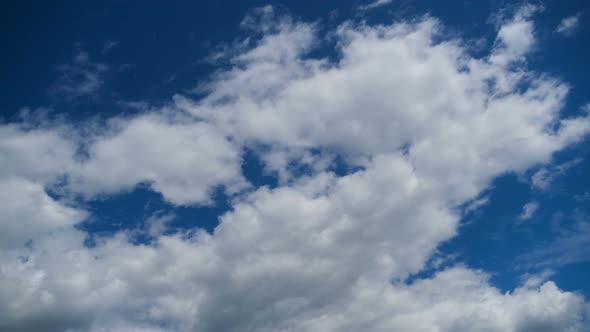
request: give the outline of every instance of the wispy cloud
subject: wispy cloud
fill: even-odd
[[[83,96],[91,96],[96,94],[102,88],[104,81],[104,76],[109,70],[109,66],[102,63],[92,62],[89,58],[88,52],[80,52],[73,57],[71,62],[59,65],[57,69],[59,76],[51,86],[49,91],[50,95],[58,99],[63,99],[70,101]]]
[[[171,221],[175,219],[175,215],[171,213],[165,213],[161,211],[158,211],[148,218],[145,224],[147,229],[147,233],[151,236],[156,237],[163,234]]]
[[[489,203],[489,199],[488,195],[483,197],[479,198],[468,203],[465,207],[463,211],[464,214],[469,214],[478,210]]]
[[[532,175],[531,180],[531,185],[534,189],[541,190],[547,190],[554,181],[560,176],[566,174],[569,170],[578,165],[582,162],[582,158],[577,158],[570,161],[550,167],[545,167],[540,169]]]
[[[590,201],[590,192],[587,191],[582,194],[578,194],[574,196],[574,199],[579,202],[585,202]]]
[[[106,42],[105,43],[103,47],[103,51],[101,52],[105,53],[109,51],[113,48],[120,44],[116,41],[112,41],[110,40]]]
[[[518,261],[521,268],[554,268],[580,262],[590,261],[590,254],[587,249],[590,244],[590,220],[587,214],[578,211],[574,216],[574,221],[570,226],[562,225],[556,230],[557,238],[541,244],[531,251],[519,257]]]
[[[518,220],[527,220],[531,218],[539,208],[539,204],[536,202],[529,202],[524,205],[521,213],[518,218],[520,219]]]
[[[564,18],[557,27],[555,31],[565,36],[570,36],[574,34],[579,26],[581,15],[579,12],[578,14]]]
[[[376,0],[366,5],[363,5],[358,8],[361,10],[367,10],[372,9],[386,5],[387,5],[393,2],[393,0]]]

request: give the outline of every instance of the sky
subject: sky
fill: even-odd
[[[590,83],[590,3],[583,1],[425,1],[392,0],[292,1],[217,0],[204,2],[58,1],[53,3],[2,1],[0,11],[0,177],[0,331],[328,331],[489,332],[590,331]]]

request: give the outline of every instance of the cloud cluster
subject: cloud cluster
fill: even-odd
[[[0,253],[0,330],[19,331],[442,331],[581,331],[587,303],[580,295],[560,290],[554,283],[526,284],[506,294],[490,285],[485,273],[457,265],[411,283],[407,278],[423,269],[439,244],[455,235],[461,215],[456,207],[477,198],[495,176],[508,172],[521,171],[550,160],[553,153],[581,140],[590,130],[590,118],[559,118],[568,90],[566,84],[526,68],[526,55],[534,44],[532,10],[518,13],[499,28],[497,40],[487,56],[474,58],[462,40],[444,38],[442,22],[430,17],[374,27],[347,22],[337,29],[338,61],[310,57],[308,52],[323,40],[315,25],[274,17],[271,7],[257,13],[277,22],[276,29],[265,29],[256,45],[231,56],[232,68],[219,72],[202,88],[208,95],[198,100],[178,95],[170,106],[130,118],[116,118],[91,130],[90,138],[71,134],[72,128],[26,128],[10,125],[0,127],[2,183],[0,197],[5,197],[11,213],[0,218],[0,226],[15,242],[3,241]],[[172,204],[209,204],[211,190],[221,186],[233,197],[232,209],[224,214],[212,235],[196,230],[174,235],[160,235],[152,245],[132,245],[123,232],[111,238],[99,238],[92,248],[84,247],[84,233],[71,227],[88,213],[67,203],[68,194],[92,197],[128,189],[145,182]],[[266,170],[278,172],[284,180],[278,188],[251,188],[241,174],[241,150],[263,146],[259,151]],[[341,177],[330,171],[331,156],[340,156],[357,171]],[[295,164],[311,166],[311,171],[302,176],[288,167]],[[47,194],[44,189],[57,186],[65,195],[61,200]]]

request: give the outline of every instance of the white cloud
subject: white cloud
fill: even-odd
[[[150,236],[157,237],[163,234],[167,227],[170,222],[175,219],[175,215],[170,213],[163,213],[160,211],[151,216],[146,220],[145,224],[147,228],[147,232]]]
[[[451,190],[466,192],[457,200],[463,200],[478,191],[471,184],[484,185],[490,175],[509,170],[526,169],[532,161],[545,162],[558,147],[581,138],[589,126],[588,119],[562,120],[559,132],[549,131],[545,125],[556,119],[568,90],[567,86],[550,78],[542,78],[532,73],[524,75],[526,68],[509,69],[504,66],[509,59],[526,54],[526,48],[519,46],[518,52],[498,46],[489,57],[481,59],[470,58],[457,39],[434,44],[433,39],[441,29],[440,22],[428,18],[416,24],[400,24],[388,27],[356,27],[346,24],[339,28],[341,60],[334,66],[318,60],[304,60],[306,50],[312,42],[313,29],[299,25],[285,27],[282,32],[301,45],[277,46],[278,37],[267,37],[254,49],[235,58],[240,66],[219,76],[209,87],[214,92],[206,99],[195,103],[177,96],[177,106],[207,120],[240,142],[261,142],[274,146],[287,146],[294,150],[319,146],[342,154],[351,162],[362,165],[364,160],[372,155],[395,153],[407,147],[409,160],[421,175],[442,178],[449,175],[464,178],[462,182],[455,179],[448,180],[463,184]],[[512,26],[514,20],[507,23],[519,35],[531,36],[532,22],[522,19],[519,25]],[[259,58],[254,62],[243,61],[272,51],[275,58]],[[522,93],[513,91],[517,84],[526,84],[530,87]]]
[[[218,73],[206,87],[207,97],[199,101],[177,96],[174,105],[136,117],[113,119],[96,134],[83,140],[88,157],[81,161],[72,156],[80,140],[61,137],[58,129],[26,131],[1,127],[16,140],[0,153],[18,157],[20,168],[7,161],[1,167],[24,179],[34,195],[44,200],[59,227],[42,228],[40,219],[31,219],[34,246],[0,252],[0,330],[23,331],[158,331],[490,331],[581,331],[586,303],[580,295],[560,290],[552,281],[528,283],[506,294],[491,286],[485,273],[458,266],[439,271],[435,276],[405,284],[408,275],[421,271],[440,244],[456,234],[460,216],[456,207],[473,200],[501,173],[521,171],[550,160],[553,153],[582,139],[590,130],[588,117],[559,119],[568,89],[566,84],[527,69],[523,60],[533,44],[533,21],[518,15],[500,28],[496,46],[487,57],[473,58],[460,40],[442,38],[443,25],[435,19],[373,27],[346,23],[337,30],[340,59],[337,63],[306,58],[306,52],[321,41],[313,25],[285,20],[265,32],[259,43],[235,55],[232,69]],[[159,235],[154,244],[133,246],[124,233],[98,241],[94,248],[83,247],[85,233],[66,226],[76,222],[75,211],[44,195],[42,188],[65,173],[64,191],[93,195],[131,189],[140,182],[148,182],[169,201],[176,204],[207,203],[213,186],[225,185],[237,192],[244,184],[240,169],[240,149],[264,145],[270,152],[261,158],[268,168],[280,171],[285,180],[276,189],[262,188],[233,197],[231,210],[224,214],[213,235],[193,231],[171,236]],[[329,155],[338,154],[361,170],[340,177],[328,171]],[[314,166],[308,176],[294,176],[287,166],[293,162]],[[29,156],[29,149],[48,159],[47,167]],[[55,146],[31,137],[42,134],[55,140]],[[0,219],[2,229],[21,216]],[[165,224],[167,217],[157,216],[153,225]],[[19,137],[32,141],[18,150]],[[270,6],[261,14],[273,15]],[[38,204],[23,204],[34,210]]]
[[[0,249],[5,250],[24,247],[26,242],[45,236],[49,232],[66,229],[83,220],[87,216],[84,211],[70,207],[63,203],[55,200],[46,194],[45,187],[51,187],[62,176],[72,169],[75,152],[75,145],[67,139],[66,133],[62,128],[44,129],[27,128],[15,125],[1,125],[0,130],[0,210],[3,214],[0,218]]]
[[[376,8],[384,6],[389,4],[393,2],[393,0],[376,0],[368,4],[360,6],[359,9],[362,10],[367,10]]]
[[[569,36],[573,35],[576,31],[580,23],[581,14],[575,14],[577,15],[570,16],[563,19],[562,20],[557,27],[555,31],[565,36]]]
[[[527,220],[533,217],[533,216],[538,209],[540,205],[536,202],[528,202],[523,206],[522,211],[518,218],[521,220]]]
[[[50,198],[41,185],[22,178],[10,177],[8,178],[0,178],[0,210],[3,216],[0,220],[0,226],[2,230],[0,234],[0,248],[4,250],[17,247],[24,247],[27,241],[33,241],[49,232],[69,228],[86,218],[86,212],[66,206]]]
[[[75,191],[91,195],[133,189],[138,183],[148,183],[152,189],[161,193],[167,201],[177,204],[209,204],[211,191],[216,186],[225,185],[228,193],[233,193],[247,185],[241,175],[241,160],[239,148],[208,124],[187,118],[175,111],[164,111],[143,115],[129,119],[114,119],[105,134],[99,134],[88,146],[88,159],[77,164],[76,168],[70,174],[69,189]]]
[[[76,144],[69,139],[67,130],[60,128],[28,128],[11,124],[0,126],[0,159],[0,177],[11,176],[17,176],[27,178],[47,185],[54,181],[56,177],[64,174],[71,170],[73,166],[76,148]]]
[[[490,57],[490,61],[495,64],[503,66],[516,62],[524,60],[526,54],[530,51],[533,46],[535,41],[534,34],[534,25],[530,18],[537,12],[544,8],[528,4],[521,7],[516,12],[512,18],[500,20],[500,26],[495,43],[494,49]]]

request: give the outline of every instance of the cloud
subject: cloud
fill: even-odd
[[[525,59],[525,55],[529,52],[535,43],[534,32],[534,25],[530,18],[536,13],[543,10],[542,7],[526,4],[517,10],[513,17],[508,19],[504,18],[499,19],[500,26],[492,53],[490,57],[490,62],[498,65],[505,66],[515,62],[522,61]]]
[[[376,0],[368,4],[360,6],[359,9],[362,10],[367,10],[376,8],[384,6],[389,4],[393,2],[393,0]]]
[[[69,101],[85,96],[96,96],[96,94],[101,88],[104,83],[104,76],[110,69],[108,65],[102,63],[98,63],[90,61],[88,53],[84,52],[79,52],[70,63],[61,64],[56,68],[59,75],[51,87],[49,92],[52,97]]]
[[[410,282],[408,277],[424,269],[439,245],[456,235],[461,216],[458,207],[477,199],[497,175],[520,171],[551,160],[552,154],[583,139],[590,130],[588,117],[559,118],[569,87],[560,81],[527,68],[525,58],[534,43],[534,26],[529,16],[520,13],[500,27],[495,48],[486,56],[474,58],[461,40],[444,37],[444,25],[434,18],[377,26],[344,23],[336,30],[338,62],[308,57],[308,52],[323,41],[315,25],[283,18],[256,33],[250,46],[236,51],[227,70],[219,71],[202,89],[207,96],[197,100],[178,95],[170,105],[132,117],[118,117],[83,129],[86,135],[63,135],[72,129],[54,128],[26,130],[10,125],[1,127],[13,137],[0,164],[8,176],[20,176],[27,181],[14,183],[45,200],[59,227],[41,228],[41,218],[31,220],[35,244],[0,252],[0,330],[41,331],[360,331],[581,331],[586,304],[580,295],[560,290],[552,281],[527,283],[506,294],[491,286],[487,274],[458,265]],[[222,215],[212,235],[195,228],[175,235],[159,235],[169,216],[155,215],[152,245],[129,244],[129,233],[121,232],[105,239],[98,236],[92,249],[84,246],[85,233],[70,226],[81,216],[64,203],[43,195],[43,190],[58,180],[65,196],[81,194],[89,198],[129,189],[144,182],[175,204],[209,204],[212,187],[224,186],[231,195],[231,209]],[[277,188],[248,188],[241,173],[241,150],[263,146],[261,159],[267,169],[279,171],[285,179]],[[354,171],[341,177],[331,172],[329,155],[339,155]],[[271,6],[255,13],[271,23],[274,18]],[[0,219],[2,230],[21,218],[18,214]],[[292,165],[314,165],[302,176],[288,167]],[[35,152],[48,160],[47,165],[33,158]],[[34,211],[40,204],[23,204]],[[50,137],[55,145],[37,137]]]
[[[590,192],[586,192],[588,191],[585,192],[581,194],[578,194],[574,196],[575,200],[580,201],[578,202],[583,202],[590,201]]]
[[[557,232],[557,237],[553,240],[542,243],[529,252],[520,256],[518,260],[521,268],[558,268],[562,266],[590,260],[590,256],[586,249],[590,243],[590,220],[587,214],[581,211],[577,211],[572,217],[573,221],[572,223],[558,225]]]
[[[544,167],[540,169],[531,176],[531,183],[532,187],[538,190],[547,190],[556,178],[565,174],[572,168],[576,166],[583,161],[582,159],[578,158],[573,160],[557,165],[550,167]]]
[[[209,124],[191,119],[173,111],[149,113],[128,119],[113,119],[106,128],[100,127],[98,135],[87,146],[88,158],[82,162],[70,173],[69,190],[91,196],[101,193],[109,193],[130,190],[140,183],[148,183],[152,189],[161,193],[167,201],[180,205],[196,203],[206,205],[211,203],[210,198],[211,190],[217,186],[224,186],[228,193],[235,192],[247,185],[241,174],[240,149]]]
[[[105,41],[102,52],[105,53],[106,53],[112,49],[113,48],[119,45],[119,42],[110,40],[106,42]]]
[[[464,214],[469,214],[479,210],[483,207],[487,205],[489,202],[489,197],[481,197],[470,202],[465,206],[464,210]]]
[[[69,228],[83,220],[87,213],[81,210],[66,206],[48,196],[41,185],[22,178],[14,177],[0,178],[0,208],[3,212],[0,239],[0,247],[4,250],[22,247],[29,241],[35,241],[38,237],[57,230]]]
[[[50,128],[31,128],[14,124],[0,125],[0,153],[2,160],[0,167],[1,178],[15,176],[28,179],[49,186],[56,178],[69,172],[73,168],[76,149],[76,143],[71,141],[68,131],[64,128],[55,126]]]
[[[167,224],[168,224],[177,217],[174,214],[168,213],[157,212],[148,218],[145,223],[147,227],[147,232],[150,236],[155,237],[162,235],[167,228]]]
[[[47,194],[45,188],[53,186],[60,177],[70,171],[74,163],[75,145],[67,139],[66,132],[61,128],[29,128],[11,124],[0,126],[0,208],[3,212],[0,218],[0,248],[5,251],[18,248],[24,248],[26,243],[32,240],[34,245],[39,237],[44,237],[49,233],[70,228],[84,219],[87,215],[85,211],[71,207],[64,203],[54,199]]]
[[[524,205],[521,213],[518,218],[521,220],[527,220],[533,217],[533,216],[538,209],[540,205],[536,202],[529,202]]]
[[[572,36],[576,31],[579,25],[581,17],[581,14],[575,14],[577,15],[570,16],[563,19],[561,21],[557,27],[556,26],[555,32],[567,37]]]

